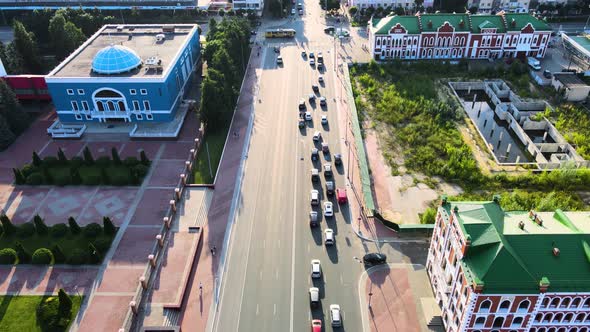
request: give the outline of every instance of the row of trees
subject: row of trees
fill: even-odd
[[[0,151],[6,149],[16,138],[19,135],[27,129],[31,121],[31,119],[28,114],[24,111],[14,93],[6,83],[6,82],[0,79]]]
[[[202,82],[200,107],[202,120],[207,126],[208,131],[214,131],[226,128],[231,119],[238,95],[241,82],[246,69],[247,60],[250,53],[249,38],[250,24],[245,18],[234,17],[225,18],[219,23],[213,19],[210,20],[206,47],[202,55],[207,64],[207,76]]]

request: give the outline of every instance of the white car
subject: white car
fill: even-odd
[[[327,102],[325,96],[324,98],[323,96],[319,98],[320,104],[322,106],[326,106]]]
[[[324,210],[323,212],[324,216],[328,217],[332,217],[333,215],[333,206],[332,202],[327,201],[329,202],[324,202]]]
[[[329,228],[324,231],[324,241],[325,245],[333,245],[334,243],[334,233],[332,229]]]
[[[299,11],[299,15],[303,15],[303,11],[301,8]]]
[[[331,304],[330,307],[330,313],[331,325],[334,327],[338,327],[342,326],[341,310],[339,305],[335,304]]]
[[[321,120],[322,125],[326,125],[328,124],[328,120],[326,115],[322,115]]]
[[[310,197],[311,205],[319,205],[319,191],[314,189],[310,191]]]
[[[314,279],[320,278],[321,276],[321,265],[320,260],[316,259],[312,259],[314,260],[311,260],[311,277]]]
[[[312,116],[311,112],[307,111],[305,113],[305,120],[310,121],[312,121]]]
[[[314,59],[310,59],[309,63],[310,63],[311,66],[314,66],[315,64],[315,60]]]
[[[291,10],[291,14],[294,15],[296,14],[296,10],[294,8]]]
[[[313,136],[313,141],[317,141],[321,140],[322,136],[321,137],[321,132],[317,131],[316,131]]]
[[[323,83],[324,81],[324,79],[322,75],[321,74],[318,78],[318,82]]]

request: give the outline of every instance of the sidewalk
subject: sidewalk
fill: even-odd
[[[236,183],[239,179],[239,172],[244,144],[248,144],[247,137],[249,122],[253,109],[252,105],[255,101],[256,95],[256,88],[261,72],[261,61],[263,54],[256,56],[257,52],[253,51],[250,56],[250,61],[229,133],[238,133],[238,136],[230,136],[226,144],[216,180],[214,193],[208,216],[208,223],[203,230],[202,244],[199,248],[195,258],[198,262],[194,267],[189,278],[188,290],[183,300],[180,321],[181,331],[206,331],[210,310],[216,308],[211,304],[215,293],[216,282],[221,282],[216,279],[220,261],[224,251],[224,239],[229,219]],[[212,255],[210,248],[216,247],[216,254]],[[202,290],[198,287],[202,284]]]

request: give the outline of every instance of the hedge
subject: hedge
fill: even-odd
[[[45,265],[50,264],[53,262],[54,258],[52,253],[49,249],[45,248],[39,248],[33,253],[32,258],[32,264]]]
[[[16,232],[17,236],[22,237],[29,237],[35,234],[36,230],[34,224],[30,222],[26,222],[16,227],[18,228]]]
[[[11,248],[5,248],[0,250],[0,264],[14,264],[17,260],[17,254],[15,250]]]
[[[68,227],[66,224],[62,223],[58,223],[50,227],[50,234],[54,237],[61,237],[65,236],[68,232]]]

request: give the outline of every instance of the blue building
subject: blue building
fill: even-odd
[[[139,123],[152,122],[172,122],[179,116],[179,108],[193,80],[195,70],[200,61],[200,51],[198,25],[193,24],[180,24],[176,25],[107,25],[103,27],[45,77],[61,126],[85,124],[91,122],[135,122]]]

